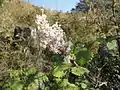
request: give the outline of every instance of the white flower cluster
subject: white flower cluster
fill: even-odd
[[[59,24],[58,26],[58,23],[54,24],[51,26],[49,24],[46,18],[48,17],[46,15],[42,13],[42,15],[36,15],[36,21],[35,21],[37,25],[37,31],[39,36],[38,36],[40,40],[40,46],[42,46],[44,48],[49,48],[49,50],[54,52],[57,53],[61,53],[61,50],[65,50],[64,49],[66,45],[66,42],[64,38],[65,37],[65,33],[64,32],[61,28]]]

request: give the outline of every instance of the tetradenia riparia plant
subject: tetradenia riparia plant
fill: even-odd
[[[61,53],[61,51],[64,51],[66,46],[65,35],[64,31],[62,29],[58,23],[57,22],[51,26],[50,27],[49,23],[47,19],[47,17],[43,12],[42,15],[36,15],[36,19],[35,23],[37,24],[37,29],[38,31],[36,32],[39,32],[40,46],[45,49],[45,48],[49,48],[49,50],[54,52],[57,53]]]

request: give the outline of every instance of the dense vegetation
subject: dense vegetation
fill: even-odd
[[[119,13],[120,7],[119,0],[80,0],[76,6],[72,8],[70,13],[68,12],[65,13],[46,9],[42,7],[35,6],[29,3],[26,3],[22,0],[0,0],[0,90],[61,90],[119,90],[120,88],[120,35],[119,37],[120,29],[120,20]]]

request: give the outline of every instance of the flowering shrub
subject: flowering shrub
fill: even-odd
[[[49,24],[47,20],[47,16],[46,15],[42,13],[42,15],[36,15],[36,19],[35,23],[37,24],[37,31],[38,37],[40,40],[40,46],[45,49],[48,48],[49,48],[49,50],[54,52],[56,53],[60,53],[65,50],[66,43],[65,38],[66,38],[65,35],[64,31],[61,29],[60,24],[59,26],[57,22],[51,26]],[[35,33],[34,36],[32,33],[33,37],[35,37]]]

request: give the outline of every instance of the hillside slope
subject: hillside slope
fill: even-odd
[[[43,61],[44,62],[47,63],[48,61],[43,60],[41,57],[41,51],[40,51],[36,49],[33,50],[28,44],[24,46],[19,46],[13,47],[15,41],[13,40],[8,41],[10,42],[6,42],[6,39],[9,38],[13,39],[13,33],[16,26],[25,27],[36,27],[35,22],[36,13],[41,15],[41,7],[35,6],[29,3],[26,3],[21,0],[22,1],[17,2],[13,0],[14,1],[3,2],[2,6],[0,8],[0,63],[0,76],[2,76],[6,75],[8,72],[7,72],[10,68],[15,69],[17,69],[23,67],[35,67],[39,68],[39,67]],[[54,24],[56,22],[60,23],[62,28],[65,32],[66,33],[68,38],[71,37],[74,44],[76,41],[88,44],[95,40],[97,35],[95,31],[99,28],[96,26],[97,25],[91,22],[95,22],[91,20],[94,19],[93,13],[91,11],[87,13],[78,12],[66,13],[59,12],[46,9],[45,8],[45,13],[47,16],[47,18],[50,23],[50,24]],[[25,46],[29,47],[32,51],[37,52],[35,55],[31,55],[30,53],[29,57],[27,57],[24,55],[27,53],[23,53],[23,52],[20,48],[24,49],[23,50],[27,48]],[[94,52],[96,49],[97,43],[95,47],[94,45],[94,48],[91,48],[92,45],[91,44],[88,48],[92,49]],[[17,47],[17,51],[16,49]],[[48,66],[49,68],[49,65]],[[1,78],[3,77],[0,77]]]

